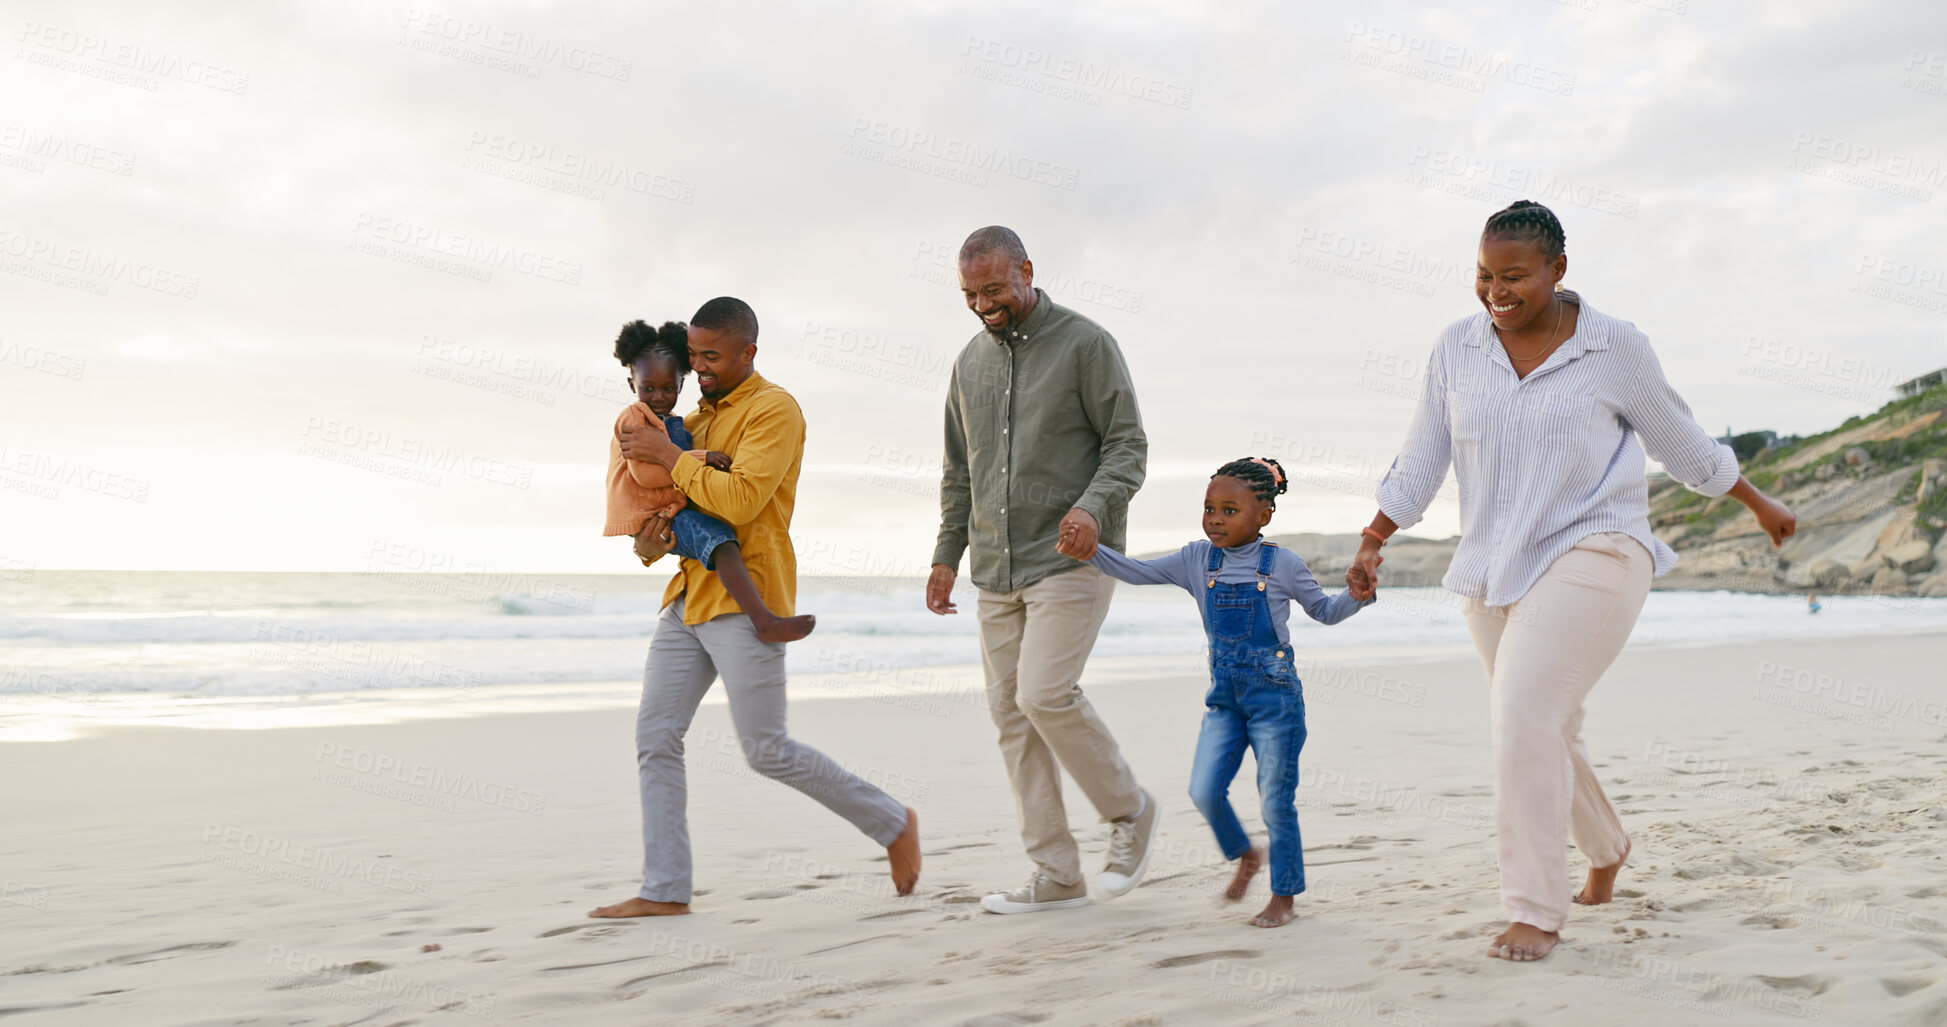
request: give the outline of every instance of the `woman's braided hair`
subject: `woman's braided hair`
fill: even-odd
[[[1211,477],[1229,477],[1239,480],[1250,490],[1255,498],[1275,508],[1275,496],[1286,493],[1288,486],[1287,477],[1278,461],[1272,458],[1244,458],[1229,462],[1219,468]]]
[[[1488,217],[1482,234],[1483,238],[1502,237],[1533,243],[1550,260],[1565,253],[1565,232],[1555,214],[1542,204],[1523,199]]]

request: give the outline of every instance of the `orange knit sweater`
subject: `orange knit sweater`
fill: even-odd
[[[620,452],[619,437],[623,425],[647,426],[667,436],[667,429],[646,405],[639,402],[625,408],[618,418],[610,440],[605,536],[637,535],[651,515],[660,512],[673,516],[686,507],[687,499],[674,487],[668,469],[651,462],[625,460]]]

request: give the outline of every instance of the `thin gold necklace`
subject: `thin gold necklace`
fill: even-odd
[[[1547,345],[1536,356],[1522,357],[1516,357],[1511,352],[1507,353],[1512,361],[1528,362],[1543,358],[1557,346],[1561,340],[1554,339],[1555,333],[1559,331],[1565,312],[1565,303],[1556,296],[1555,300],[1558,313],[1556,324],[1551,328],[1551,342]],[[1505,340],[1502,340],[1504,351],[1506,351]]]

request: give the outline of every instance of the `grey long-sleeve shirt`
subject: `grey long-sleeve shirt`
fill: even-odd
[[[1147,446],[1132,381],[1113,336],[1095,322],[1053,302],[1038,288],[1035,309],[1003,340],[982,330],[965,346],[954,367],[945,409],[945,442],[941,493],[942,523],[932,563],[956,567],[970,548],[969,571],[976,586],[991,591],[1010,592],[1083,565],[1055,551],[1059,521],[1072,508],[1081,507],[1098,521],[1100,542],[1117,548],[1124,544],[1127,504],[1144,479]]]
[[[1289,603],[1296,601],[1311,619],[1327,625],[1339,623],[1377,599],[1360,602],[1344,591],[1328,596],[1302,559],[1290,550],[1278,546],[1265,591],[1270,615],[1278,640],[1289,646]],[[1212,543],[1204,539],[1186,544],[1179,552],[1148,561],[1138,560],[1101,545],[1089,562],[1113,578],[1134,584],[1174,584],[1187,590],[1197,601],[1207,634],[1210,630],[1208,604],[1201,601],[1209,579],[1206,573]],[[1255,583],[1262,540],[1240,546],[1226,549],[1216,579],[1220,583]]]

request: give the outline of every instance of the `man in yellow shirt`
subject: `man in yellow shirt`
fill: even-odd
[[[687,914],[692,891],[683,737],[704,694],[721,674],[742,750],[754,770],[812,796],[886,848],[897,893],[911,893],[921,862],[915,812],[786,733],[785,643],[762,641],[714,572],[684,558],[664,597],[665,606],[653,637],[636,729],[645,857],[642,889],[635,898],[591,911],[590,916],[609,918]],[[788,392],[755,373],[758,326],[754,311],[741,300],[722,296],[703,305],[689,323],[688,344],[702,399],[685,421],[699,450],[718,450],[732,458],[729,470],[714,469],[651,430],[625,431],[619,441],[625,458],[662,464],[688,499],[735,528],[749,574],[765,604],[781,618],[794,615],[796,557],[788,534],[806,434],[802,412]],[[645,533],[655,537],[661,525],[652,521]]]

